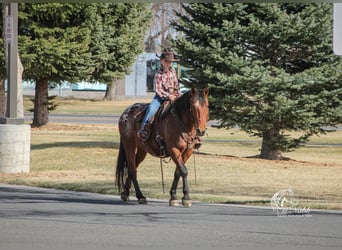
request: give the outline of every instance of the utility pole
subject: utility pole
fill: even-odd
[[[0,173],[26,173],[30,171],[30,149],[31,127],[28,125],[24,124],[24,118],[18,118],[17,112],[18,106],[17,102],[18,98],[17,96],[18,88],[18,44],[17,40],[18,34],[18,3],[8,3],[8,14],[5,19],[5,41],[8,46],[7,80],[8,87],[7,88],[7,104],[6,117],[0,117]]]
[[[24,123],[24,118],[17,118],[17,103],[18,99],[17,95],[18,87],[18,75],[17,71],[18,67],[18,3],[8,3],[8,14],[5,19],[5,41],[7,44],[8,51],[7,74],[7,104],[6,117],[0,118],[0,124],[15,124],[19,125]]]

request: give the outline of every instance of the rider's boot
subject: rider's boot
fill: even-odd
[[[144,141],[147,141],[150,136],[152,125],[152,123],[148,122],[138,131],[138,134],[137,134],[140,139]]]

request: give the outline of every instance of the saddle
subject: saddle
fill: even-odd
[[[165,101],[160,107],[154,116],[151,117],[149,121],[149,130],[151,131],[153,128],[154,124],[156,120],[161,121],[168,113],[172,112],[173,108],[172,103],[169,101]],[[136,104],[134,105],[136,109],[135,116],[135,122],[136,126],[140,126],[144,118],[149,104],[143,103],[145,104]],[[183,138],[187,143],[189,148],[195,147],[193,148],[198,149],[200,148],[202,144],[201,139],[197,136],[193,137],[189,137],[189,135],[185,133],[181,133]],[[163,137],[157,133],[154,138],[155,141],[158,145],[160,149],[160,157],[163,158],[167,156],[166,147],[165,142]],[[177,114],[173,113],[174,117]]]
[[[169,101],[164,101],[160,107],[159,108],[155,115],[154,115],[149,119],[149,123],[153,126],[154,122],[157,117],[158,121],[162,120],[166,115],[168,113],[169,113],[172,108],[171,102]],[[135,119],[137,124],[141,124],[144,118],[149,104],[143,103],[145,104],[141,104],[140,103],[141,107],[139,107],[137,113],[136,112]]]
[[[162,103],[155,115],[151,117],[145,127],[148,125],[148,130],[151,131],[153,127],[156,120],[161,121],[166,115],[168,113],[172,110],[172,106],[170,101],[166,101]],[[159,156],[163,158],[167,156],[166,147],[165,143],[162,137],[158,134],[156,134],[154,138],[155,141],[158,145],[160,149],[160,153]],[[145,116],[148,106],[148,105],[143,106],[145,107],[140,107],[137,112],[135,122],[136,120],[136,125],[141,124]],[[148,132],[147,138],[149,138],[149,136],[150,132]]]

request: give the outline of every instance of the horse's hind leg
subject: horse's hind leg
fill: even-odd
[[[126,180],[123,188],[124,190],[121,195],[121,199],[125,201],[128,201],[129,197],[130,187],[131,189],[131,184],[132,180],[130,175],[129,174]],[[146,152],[139,150],[137,150],[135,164],[137,169],[138,167],[138,165],[144,160],[146,156]]]
[[[147,204],[146,198],[143,196],[137,181],[137,177],[136,179],[135,177],[136,183],[134,184],[136,192],[136,196],[138,199],[139,204]],[[139,165],[145,158],[147,153],[144,151],[138,148],[136,153],[136,157],[135,161],[136,165],[136,169],[137,169]]]
[[[137,172],[136,167],[133,171],[133,168],[130,174],[135,190],[137,199],[138,199],[138,203],[141,204],[147,204],[146,198],[143,195],[140,189],[137,179]]]
[[[137,168],[140,163],[144,160],[146,156],[146,152],[143,151],[138,149],[135,155],[131,155],[131,156],[126,158],[128,158],[129,171],[128,176],[129,174],[129,182],[125,182],[130,185],[128,186],[130,187],[132,181],[135,189],[136,195],[136,196],[138,200],[139,204],[145,204],[147,203],[146,199],[143,195],[140,189],[137,179]]]
[[[128,175],[126,179],[125,183],[123,187],[123,192],[121,194],[121,199],[124,201],[128,201],[129,199],[129,195],[131,184],[131,179],[129,175]]]

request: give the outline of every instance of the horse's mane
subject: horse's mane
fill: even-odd
[[[172,105],[175,110],[179,113],[186,108],[189,107],[189,100],[191,93],[191,91],[188,91],[183,94],[177,99],[175,101]]]
[[[191,94],[192,90],[189,90],[183,94],[172,104],[174,109],[181,113],[181,111],[190,106],[190,102],[189,99],[191,98]],[[194,97],[198,99],[200,104],[203,104],[204,102],[204,97],[203,92],[201,89],[197,89],[196,94],[197,92],[197,96],[196,97]]]

